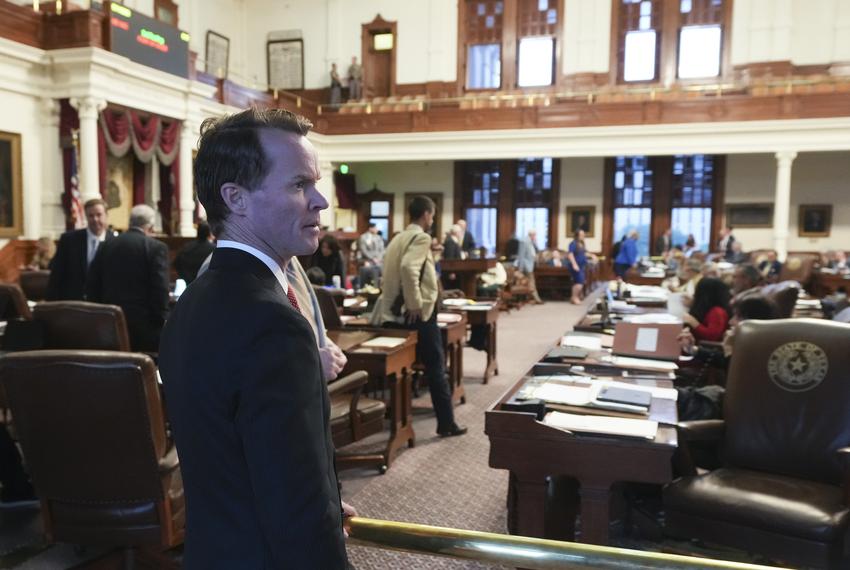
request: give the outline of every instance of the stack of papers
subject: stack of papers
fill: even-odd
[[[572,347],[583,348],[592,351],[598,351],[602,349],[602,338],[597,336],[573,335],[568,334],[561,339],[560,345],[563,347]]]
[[[362,343],[358,348],[392,348],[401,345],[406,341],[406,337],[393,337],[379,336]]]
[[[585,416],[554,411],[547,414],[544,419],[544,423],[550,426],[574,432],[598,434],[640,438],[652,440],[657,435],[658,423],[650,420],[599,416]]]
[[[463,316],[457,313],[437,313],[437,319],[438,323],[452,324],[462,321]]]
[[[467,299],[460,299],[452,298],[450,299],[445,299],[442,301],[444,305],[449,306],[459,307],[463,307],[474,303],[474,301]]]
[[[625,322],[641,324],[682,324],[682,319],[674,315],[667,313],[643,313],[645,314],[633,315],[624,317],[623,320]]]
[[[678,369],[678,365],[674,362],[658,360],[620,356],[603,356],[599,360],[623,368],[630,368],[663,372],[670,372]]]

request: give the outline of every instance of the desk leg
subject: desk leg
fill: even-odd
[[[454,342],[448,345],[449,373],[449,378],[451,383],[452,395],[452,400],[453,404],[466,404],[465,392],[462,382],[462,344]]]
[[[547,484],[544,476],[530,476],[512,471],[510,477],[508,493],[508,512],[509,530],[512,534],[532,537],[545,538],[545,508]]]
[[[610,486],[598,487],[583,486],[579,489],[581,505],[581,542],[600,545],[607,545],[609,540],[610,500],[611,493]]]
[[[496,323],[488,323],[487,326],[488,330],[486,352],[486,367],[485,369],[483,383],[487,384],[491,375],[498,375],[498,369],[496,348],[497,336],[497,328]]]
[[[391,433],[385,452],[386,459],[385,463],[388,468],[400,449],[407,443],[411,448],[415,446],[415,435],[412,424],[412,413],[411,386],[412,380],[410,371],[406,369],[399,375],[392,375],[390,387],[390,394],[392,410],[391,415]]]

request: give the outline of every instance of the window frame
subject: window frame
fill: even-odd
[[[717,22],[700,21],[695,22],[687,16],[680,13],[680,0],[655,0],[660,8],[660,21],[657,28],[656,61],[656,76],[655,80],[625,82],[623,78],[624,70],[624,33],[621,8],[623,0],[612,0],[611,19],[611,33],[609,75],[609,84],[618,86],[633,85],[656,86],[717,84],[729,79],[732,75],[731,56],[732,16],[734,0],[723,0],[721,11],[721,20]],[[686,25],[719,23],[721,27],[721,39],[720,70],[719,75],[712,77],[690,78],[679,78],[678,74],[680,29]]]

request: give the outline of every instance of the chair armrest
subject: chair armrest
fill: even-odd
[[[721,439],[725,430],[725,421],[720,419],[712,419],[710,420],[699,420],[679,422],[676,427],[680,440],[691,442],[716,442]]]
[[[160,474],[166,474],[179,467],[179,460],[176,446],[172,445],[168,452],[159,461],[158,467]]]
[[[365,371],[357,371],[336,380],[328,385],[328,390],[329,396],[333,396],[345,393],[359,387],[366,385],[368,378],[368,373]]]
[[[843,465],[844,471],[844,478],[843,482],[844,494],[844,504],[850,506],[850,447],[844,447],[835,451],[839,456],[839,458]]]
[[[698,346],[712,349],[723,350],[723,343],[719,341],[699,341]]]

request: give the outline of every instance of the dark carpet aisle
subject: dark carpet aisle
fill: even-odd
[[[500,533],[505,533],[507,472],[488,467],[489,441],[484,432],[484,411],[524,374],[554,342],[561,335],[585,313],[586,307],[559,302],[548,302],[501,314],[498,325],[498,353],[499,375],[492,378],[487,385],[482,384],[485,354],[470,348],[464,348],[464,380],[466,403],[455,408],[457,422],[469,426],[469,433],[463,437],[442,439],[435,435],[436,421],[432,412],[414,412],[416,447],[403,451],[385,475],[378,475],[375,470],[354,470],[342,472],[343,497],[365,517]],[[399,553],[367,547],[349,546],[349,556],[357,569],[438,568],[492,568],[474,562]],[[426,390],[414,404],[427,405],[430,401]],[[382,441],[375,435],[364,447]]]

